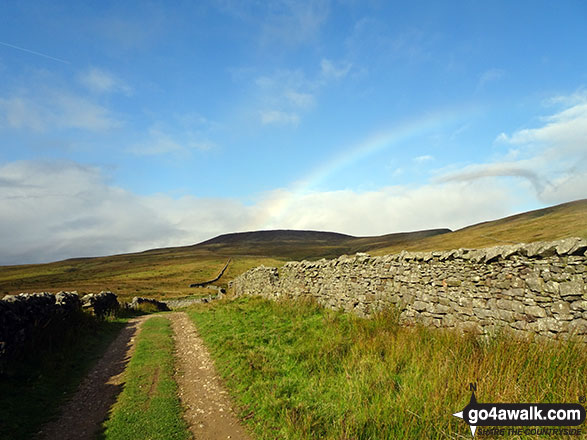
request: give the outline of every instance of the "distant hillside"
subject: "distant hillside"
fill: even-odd
[[[395,245],[451,232],[448,228],[429,230],[369,237],[356,237],[339,233],[316,231],[282,230],[258,231],[224,234],[193,246],[193,249],[204,250],[225,255],[245,255],[264,256],[276,258],[305,259],[327,258]]]
[[[217,244],[222,245],[242,243],[266,243],[279,241],[280,242],[318,242],[331,243],[342,242],[346,240],[355,238],[349,235],[331,232],[296,230],[265,230],[263,231],[257,231],[234,233],[224,234],[197,244],[196,246],[205,246]]]
[[[433,237],[427,237],[398,245],[393,245],[370,250],[373,255],[381,255],[398,252],[404,249],[413,251],[436,250],[444,250],[460,248],[481,248],[504,244],[552,240],[574,236],[587,238],[587,199],[583,199],[550,207],[509,216],[495,221],[489,221],[466,227],[456,231]]]
[[[511,216],[503,219],[473,225],[454,232],[444,229],[390,234],[372,237],[356,237],[332,232],[277,230],[225,234],[195,245],[180,247],[150,250],[138,253],[91,258],[81,258],[46,264],[0,267],[0,294],[39,291],[79,290],[88,292],[109,289],[129,299],[133,296],[176,297],[197,293],[208,295],[208,291],[189,289],[189,284],[210,280],[226,265],[227,258],[231,256],[231,262],[219,282],[221,286],[250,268],[261,265],[278,266],[289,260],[329,258],[365,251],[375,255],[398,252],[402,250],[439,250],[463,247],[472,248],[486,247],[498,244],[550,240],[572,236],[587,237],[587,199],[574,202]]]

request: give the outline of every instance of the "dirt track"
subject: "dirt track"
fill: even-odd
[[[170,319],[174,333],[174,339],[176,350],[176,371],[175,378],[178,384],[180,397],[184,411],[184,417],[195,440],[214,440],[219,439],[246,440],[250,438],[235,416],[227,393],[223,388],[208,352],[192,323],[184,312],[176,312],[164,315]],[[71,400],[63,406],[59,418],[43,427],[35,438],[39,440],[94,440],[124,384],[124,371],[133,351],[135,337],[140,326],[149,316],[144,316],[131,320],[111,344],[105,354],[98,362],[83,381]]]
[[[97,363],[83,381],[73,397],[61,409],[59,418],[43,427],[36,438],[43,440],[94,440],[101,427],[103,421],[107,418],[109,410],[114,403],[123,386],[123,376],[124,370],[132,354],[135,336],[139,327],[149,316],[132,319],[111,344],[104,355]]]
[[[176,353],[176,380],[179,386],[179,394],[184,410],[184,418],[188,423],[195,439],[212,440],[220,439],[247,440],[249,437],[233,412],[229,398],[220,381],[208,352],[191,321],[184,312],[176,312],[169,315],[175,335]]]

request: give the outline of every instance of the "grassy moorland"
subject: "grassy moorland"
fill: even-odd
[[[125,372],[126,381],[123,392],[119,396],[117,401],[111,410],[110,418],[104,423],[104,431],[99,438],[106,440],[149,439],[154,440],[188,440],[191,436],[181,415],[181,406],[177,393],[177,385],[173,377],[174,368],[172,332],[169,320],[163,317],[153,317],[144,322],[138,336],[135,351]]]
[[[124,299],[139,296],[169,298],[196,295],[205,296],[215,291],[204,289],[189,289],[189,284],[213,279],[224,266],[229,257],[231,262],[223,276],[216,284],[225,286],[227,281],[249,269],[260,265],[279,266],[293,258],[317,258],[325,256],[335,256],[354,251],[348,244],[341,244],[340,239],[347,240],[344,235],[303,231],[262,231],[254,234],[254,238],[240,237],[236,241],[229,238],[199,245],[176,248],[158,249],[137,253],[104,257],[72,259],[48,264],[9,266],[0,267],[0,295],[37,291],[76,290],[80,292],[94,292],[102,290],[112,290]],[[411,237],[424,237],[438,232],[433,231],[392,235],[376,238],[388,244],[407,240]],[[362,244],[361,250],[366,250],[371,242],[367,239],[361,239],[367,241]]]
[[[471,438],[468,425],[450,414],[463,410],[470,398],[469,382],[477,382],[477,398],[482,402],[577,402],[578,394],[587,389],[587,351],[579,344],[541,344],[509,339],[505,335],[486,341],[448,331],[418,327],[399,327],[395,313],[388,312],[369,320],[327,310],[310,303],[273,302],[257,298],[246,298],[191,308],[190,315],[211,352],[219,371],[240,408],[240,415],[259,439],[426,439]]]
[[[507,243],[557,239],[572,236],[587,237],[587,200],[581,200],[472,226],[453,232],[447,229],[391,234],[374,237],[354,237],[336,233],[308,231],[261,231],[249,233],[226,234],[193,246],[150,250],[145,252],[104,257],[73,259],[47,264],[12,266],[0,266],[0,295],[37,291],[76,290],[80,292],[93,292],[109,289],[124,298],[142,296],[168,298],[211,294],[209,289],[189,289],[189,284],[213,279],[223,267],[229,257],[232,263],[217,284],[223,285],[244,271],[259,265],[278,266],[291,259],[303,259],[332,258],[340,255],[366,251],[374,255],[398,252],[402,250],[439,250],[463,247],[474,248]]]
[[[382,255],[399,252],[404,249],[414,251],[446,250],[462,248],[480,248],[506,244],[513,244],[523,242],[527,243],[537,241],[554,240],[573,236],[587,238],[587,200],[586,199],[528,212],[493,221],[477,224],[449,233],[426,238],[408,243],[383,247],[372,251],[372,255]]]
[[[9,266],[0,267],[0,295],[24,292],[43,291],[56,292],[60,290],[76,290],[80,292],[97,292],[103,290],[111,290],[124,299],[140,296],[160,298],[182,297],[194,294],[204,296],[215,292],[204,288],[190,289],[189,284],[214,278],[224,266],[227,260],[227,256],[210,254],[209,252],[179,251],[173,249],[154,252],[82,259],[74,259],[54,263],[35,265]],[[261,264],[270,265],[283,264],[282,260],[260,257],[240,258],[236,257],[231,263],[220,283],[236,269],[242,271]]]

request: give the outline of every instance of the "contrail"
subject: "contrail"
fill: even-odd
[[[66,64],[72,64],[68,61],[57,58],[41,53],[31,50],[0,41],[0,45],[2,45],[16,49],[22,51],[33,54],[50,59],[56,61]]]

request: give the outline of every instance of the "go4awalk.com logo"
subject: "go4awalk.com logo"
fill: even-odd
[[[585,422],[586,414],[585,408],[581,404],[573,403],[478,403],[475,394],[477,389],[476,384],[469,384],[472,394],[469,402],[463,410],[452,415],[463,419],[470,427],[472,435],[475,436],[476,432],[481,434],[502,435],[582,435],[582,429],[577,427]],[[494,427],[481,431],[477,431],[477,427]],[[518,428],[520,427],[535,427],[533,428]],[[534,428],[536,427],[548,427],[546,428]]]

